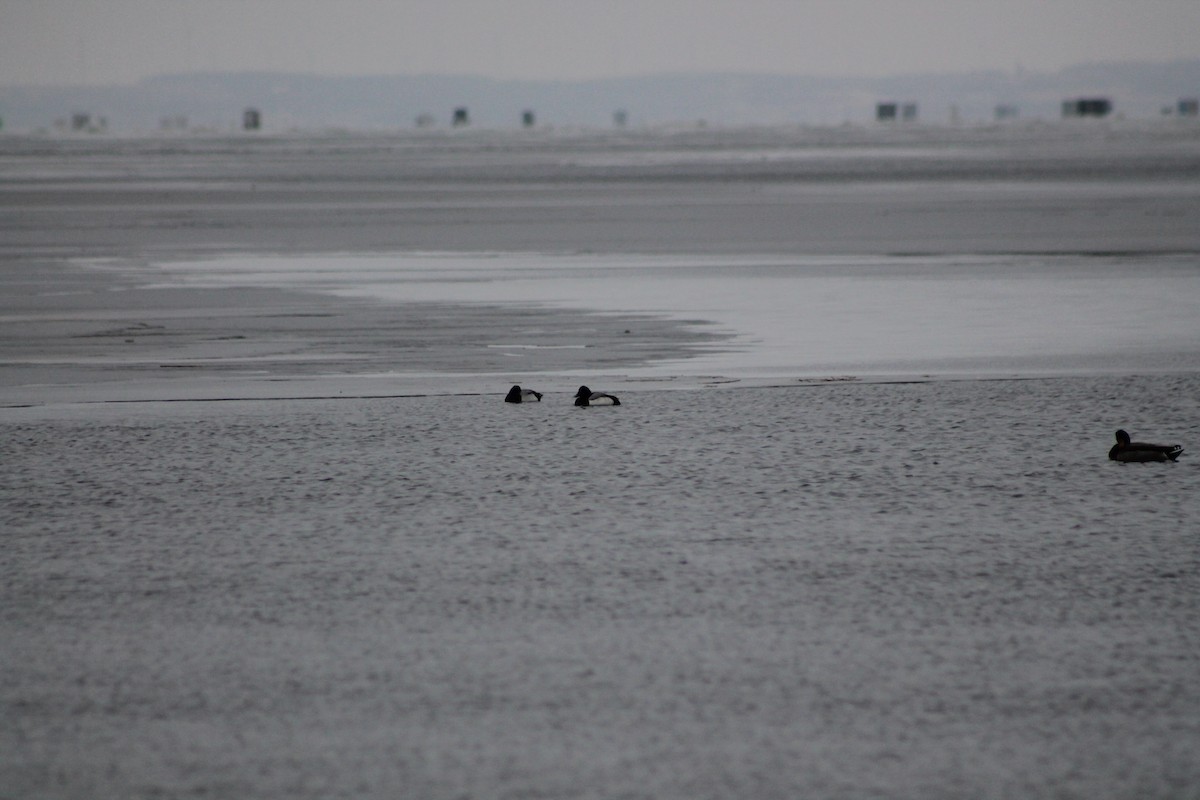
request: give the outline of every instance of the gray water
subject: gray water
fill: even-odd
[[[1174,120],[1001,127],[696,130],[125,139],[0,137],[0,798],[132,798],[1186,798],[1200,798],[1200,326],[1200,128]],[[1105,457],[1118,426],[1140,439],[1186,446],[1179,463],[1120,465]],[[621,407],[574,409],[570,396],[579,383],[621,394]],[[501,402],[512,382],[547,392],[540,405]]]
[[[270,402],[111,404],[74,415],[32,408],[6,426],[2,512],[7,686],[21,686],[3,729],[5,796],[428,797],[1192,797],[1200,777],[1200,625],[1200,463],[1120,465],[1105,459],[1112,428],[1123,424],[1143,438],[1200,439],[1200,380],[1187,375],[885,384],[834,382],[785,388],[634,392],[615,408],[575,409],[564,392],[536,404],[506,405],[500,395]]]

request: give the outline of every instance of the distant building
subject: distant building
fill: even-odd
[[[1104,118],[1112,111],[1112,102],[1107,98],[1076,98],[1062,101],[1062,114],[1063,118],[1087,117]]]
[[[918,117],[918,103],[909,101],[902,104],[892,101],[876,102],[875,113],[876,121],[887,123],[899,120],[906,122],[915,122]]]
[[[616,110],[613,115],[613,121],[614,127],[621,128],[627,127],[628,119],[628,114],[624,109]]]
[[[1195,117],[1200,115],[1200,99],[1196,98],[1183,98],[1178,101],[1177,108],[1177,113],[1181,116],[1186,116]]]
[[[243,114],[243,130],[248,131],[256,131],[261,129],[261,115],[258,109],[254,108],[246,108]]]
[[[103,116],[93,117],[92,114],[84,112],[76,112],[71,115],[69,123],[70,130],[74,132],[97,133],[106,131],[107,127],[107,118]],[[60,125],[56,123],[56,127],[61,129],[67,127],[66,124]]]
[[[1014,119],[1019,116],[1019,110],[1017,106],[1008,104],[1001,104],[994,107],[994,119],[1000,121]]]
[[[522,114],[522,124],[524,128],[531,128],[535,126],[536,119],[534,111],[530,110],[525,110]]]
[[[420,113],[415,120],[415,124],[417,128],[430,128],[435,124],[435,120],[432,114],[426,113]]]
[[[458,107],[453,111],[452,125],[455,127],[462,127],[470,125],[468,109],[465,107]]]

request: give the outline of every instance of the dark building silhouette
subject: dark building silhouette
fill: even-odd
[[[1078,117],[1092,117],[1103,118],[1112,112],[1112,102],[1107,98],[1076,98],[1063,101],[1062,108],[1062,114],[1063,118]]]
[[[103,116],[97,116],[84,112],[76,112],[71,115],[69,122],[69,129],[74,132],[95,133],[100,133],[107,131],[107,118]],[[56,122],[56,128],[65,129],[68,123],[64,122]]]
[[[1178,101],[1177,108],[1177,113],[1181,116],[1192,116],[1190,117],[1200,116],[1200,99],[1196,98],[1183,98]]]
[[[454,110],[452,121],[452,125],[455,127],[461,127],[470,125],[468,109],[465,107],[459,107]]]
[[[876,120],[881,122],[894,121],[897,117],[897,104],[893,102],[884,102],[876,104]]]
[[[530,110],[525,110],[522,115],[522,125],[526,128],[531,128],[535,126],[536,119],[534,111]]]
[[[254,108],[246,108],[243,114],[243,130],[250,131],[256,131],[261,129],[261,115],[258,109]]]

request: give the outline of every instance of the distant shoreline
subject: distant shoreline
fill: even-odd
[[[307,130],[451,129],[455,108],[467,109],[469,126],[502,129],[581,127],[599,128],[660,126],[835,125],[873,122],[877,101],[916,105],[918,123],[948,124],[1060,119],[1062,101],[1079,96],[1103,96],[1113,101],[1113,118],[1154,119],[1176,113],[1179,100],[1196,97],[1200,83],[1200,59],[1155,62],[1093,62],[1052,71],[990,70],[888,76],[824,76],[750,73],[677,73],[588,80],[498,80],[475,75],[413,75],[323,76],[293,72],[252,72],[163,74],[128,84],[68,86],[0,86],[0,109],[4,109],[6,130],[94,128],[115,131],[239,130],[247,106],[259,111],[264,132]],[[85,124],[72,119],[79,112],[89,115]]]

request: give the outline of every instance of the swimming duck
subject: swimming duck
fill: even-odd
[[[586,407],[593,405],[610,405],[615,406],[620,405],[619,399],[615,396],[610,394],[598,392],[592,392],[588,386],[580,386],[575,397],[575,406]]]
[[[1124,462],[1144,462],[1176,460],[1183,450],[1182,445],[1161,445],[1137,442],[1132,442],[1128,433],[1124,429],[1120,429],[1115,432],[1116,444],[1109,450],[1109,459]]]
[[[518,385],[514,385],[509,391],[505,398],[505,402],[515,403],[530,402],[541,402],[542,394],[530,389],[523,389]]]

